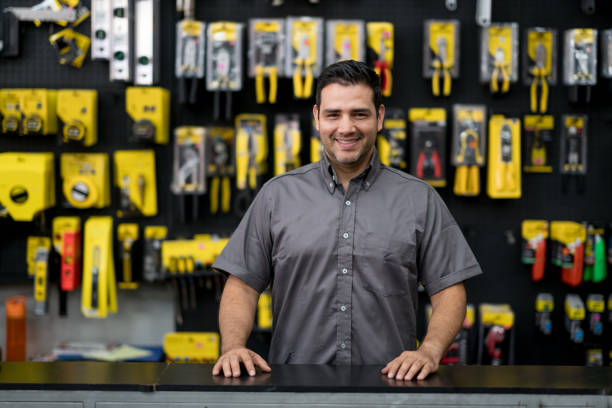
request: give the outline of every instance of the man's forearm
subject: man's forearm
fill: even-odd
[[[259,293],[236,277],[230,276],[226,283],[220,303],[219,318],[219,325],[222,342],[222,354],[234,348],[241,347],[245,347],[249,335],[252,329]]]
[[[420,348],[433,353],[439,362],[456,336],[464,321],[466,309],[466,295],[462,282],[443,290],[431,296],[432,308],[432,315],[429,322],[426,335]]]

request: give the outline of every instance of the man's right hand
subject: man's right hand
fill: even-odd
[[[227,351],[222,355],[220,357],[213,368],[212,375],[220,375],[222,370],[225,377],[237,377],[241,376],[240,363],[243,364],[249,376],[256,376],[256,367],[258,367],[264,372],[271,372],[271,369],[265,360],[258,354],[244,347],[238,347]]]

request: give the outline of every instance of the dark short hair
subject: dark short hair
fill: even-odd
[[[373,92],[373,100],[377,114],[382,101],[381,86],[381,82],[380,78],[376,72],[364,63],[353,60],[344,60],[330,65],[323,70],[318,79],[316,94],[316,105],[320,108],[322,89],[328,85],[336,83],[344,86],[362,84],[369,86]]]

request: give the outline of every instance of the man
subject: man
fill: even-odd
[[[363,63],[343,60],[326,68],[319,78],[313,115],[325,150],[319,161],[274,178],[264,185],[213,267],[229,274],[220,305],[219,322],[222,339],[222,354],[213,369],[213,375],[239,376],[241,362],[250,375],[256,375],[256,366],[266,373],[272,370],[263,358],[245,347],[254,319],[258,296],[271,283],[274,325],[269,355],[269,362],[279,364],[387,364],[380,372],[390,378],[407,380],[420,379],[437,370],[439,362],[462,324],[466,307],[466,296],[462,281],[482,272],[454,220],[434,189],[421,180],[381,164],[374,145],[384,117],[379,77]],[[431,298],[433,312],[424,341],[416,351],[417,284],[420,280]]]

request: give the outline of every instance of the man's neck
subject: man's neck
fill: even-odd
[[[343,187],[346,192],[348,190],[348,186],[351,180],[363,172],[369,165],[372,157],[373,151],[367,156],[367,160],[355,165],[344,165],[335,161],[327,156],[329,161],[333,168],[335,172],[339,182]]]

